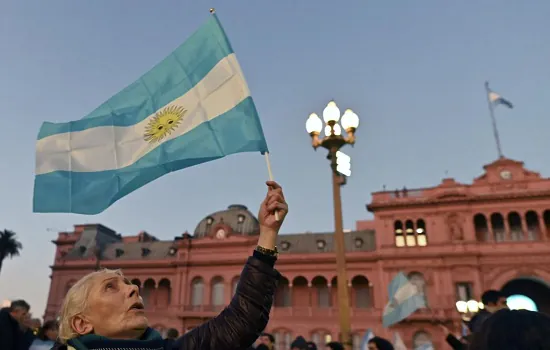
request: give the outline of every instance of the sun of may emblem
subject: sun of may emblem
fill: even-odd
[[[151,118],[145,129],[144,140],[150,143],[159,142],[171,134],[179,125],[184,116],[187,111],[183,107],[177,106],[169,106],[156,113],[156,115]]]

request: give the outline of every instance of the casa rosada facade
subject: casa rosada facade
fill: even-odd
[[[460,183],[451,178],[443,179],[439,185],[429,188],[376,192],[367,208],[374,216],[373,220],[357,221],[356,231],[346,232],[347,284],[350,289],[351,317],[354,347],[358,349],[362,335],[370,328],[375,334],[389,338],[397,330],[409,348],[431,340],[436,347],[444,347],[444,334],[432,321],[436,319],[459,331],[461,316],[455,309],[455,301],[477,299],[485,289],[503,289],[508,295],[520,294],[530,297],[542,312],[550,312],[550,180],[524,167],[522,162],[502,158],[484,167],[484,173],[469,184]],[[162,241],[145,232],[132,236],[122,236],[101,224],[76,225],[73,232],[61,232],[54,242],[57,247],[45,319],[55,319],[66,291],[81,277],[98,267],[121,268],[127,277],[140,287],[151,325],[162,331],[172,327],[184,332],[217,315],[230,300],[237,284],[243,263],[255,247],[259,228],[257,218],[243,205],[232,205],[228,209],[208,215],[199,222],[193,234],[185,233],[169,241]],[[278,238],[279,258],[276,266],[283,276],[276,293],[267,331],[275,335],[278,349],[287,349],[296,336],[301,335],[319,344],[339,337],[339,327],[336,288],[337,284],[333,233],[315,233],[285,234]],[[391,329],[383,329],[381,322],[382,312],[388,300],[387,285],[399,271],[405,272],[424,294],[429,308],[418,311]]]

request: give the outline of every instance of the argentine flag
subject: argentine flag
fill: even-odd
[[[364,335],[361,341],[360,348],[360,350],[368,350],[368,342],[375,337],[375,336],[371,329],[368,329]]]
[[[383,315],[383,326],[388,327],[401,321],[419,309],[426,307],[424,296],[419,292],[417,287],[409,281],[409,280],[401,271],[390,283],[388,287],[389,301],[384,310]]]
[[[511,109],[513,108],[513,104],[508,100],[504,98],[499,94],[495,92],[490,89],[488,83],[486,83],[486,87],[488,95],[489,102],[494,106],[499,105],[503,105]]]
[[[89,214],[98,214],[123,197],[165,174],[240,152],[269,152],[257,111],[241,69],[227,37],[217,17],[214,13],[191,37],[155,67],[82,119],[63,123],[43,123],[36,144],[36,171],[33,206],[35,212],[55,212]]]

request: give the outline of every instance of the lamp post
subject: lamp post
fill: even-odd
[[[468,301],[457,301],[456,303],[456,307],[457,311],[461,314],[461,317],[464,322],[469,322],[472,318],[479,310],[484,308],[484,305],[482,303],[475,300],[470,300]]]
[[[345,176],[351,176],[350,157],[339,151],[346,144],[354,145],[355,141],[355,132],[359,124],[359,118],[351,109],[347,109],[341,117],[339,109],[334,101],[330,101],[323,111],[325,137],[319,138],[320,134],[323,129],[323,122],[317,114],[312,113],[306,123],[306,129],[312,139],[312,146],[316,149],[320,146],[327,149],[332,171],[332,181],[334,208],[335,234],[335,247],[337,271],[337,286],[341,340],[347,348],[351,348],[350,306],[346,265],[341,196],[341,185],[345,184],[346,180]],[[346,131],[346,136],[342,136],[342,128]]]

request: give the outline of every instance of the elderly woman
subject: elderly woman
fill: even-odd
[[[283,220],[288,210],[281,187],[273,181],[267,181],[268,192],[260,207],[259,213],[260,233],[257,247],[244,266],[236,292],[229,306],[222,311],[220,315],[187,333],[172,343],[165,341],[156,331],[149,327],[138,288],[127,280],[120,271],[106,270],[94,272],[82,278],[67,293],[60,312],[59,344],[55,349],[72,350],[160,350],[176,349],[219,350],[246,349],[254,342],[267,325],[275,289],[280,275],[273,267],[277,257],[276,238]],[[277,221],[275,213],[280,217]]]

